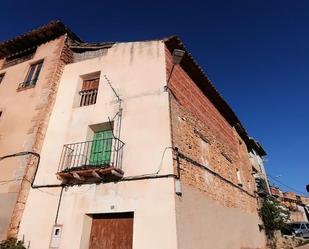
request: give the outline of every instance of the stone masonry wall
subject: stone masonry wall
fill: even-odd
[[[48,69],[49,73],[43,83],[44,91],[40,97],[41,101],[36,107],[36,115],[32,119],[32,126],[27,133],[34,136],[34,142],[31,150],[40,153],[47,128],[52,109],[54,104],[59,83],[65,65],[73,61],[73,54],[67,43],[67,36],[65,35],[59,38],[58,48],[54,51],[55,55],[54,63],[51,63]],[[25,206],[28,194],[29,193],[37,162],[37,158],[31,155],[28,160],[25,172],[18,195],[16,204],[13,213],[8,233],[8,237],[16,237],[18,232],[19,226]]]
[[[180,179],[182,184],[190,185],[223,206],[228,207],[238,208],[247,213],[257,213],[257,201],[255,197],[255,184],[252,174],[252,168],[249,159],[246,145],[235,130],[224,118],[206,96],[202,92],[182,68],[177,65],[174,69],[169,85],[170,90],[172,138],[174,146],[179,148],[179,152],[187,158],[180,158]],[[166,58],[167,76],[170,72],[172,67],[172,58],[170,52],[166,48]],[[178,166],[175,161],[175,168]]]

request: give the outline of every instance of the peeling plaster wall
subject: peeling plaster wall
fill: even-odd
[[[103,56],[107,53],[108,49],[106,48],[102,48],[104,49],[100,49],[92,51],[88,51],[80,53],[74,53],[74,62],[77,62],[94,58],[98,57]]]
[[[164,45],[159,41],[149,42],[117,43],[101,56],[67,65],[64,71],[41,154],[42,159],[35,184],[55,184],[59,183],[55,175],[57,171],[63,145],[78,142],[82,142],[89,138],[89,126],[106,122],[118,112],[118,105],[115,95],[102,75],[106,75],[123,101],[123,114],[121,134],[120,139],[125,142],[122,167],[126,177],[154,173],[161,169],[159,174],[173,173],[172,153],[170,149],[164,150],[171,146],[170,131],[170,122],[168,104],[168,94],[164,90],[166,79],[164,53]],[[65,190],[60,209],[58,223],[63,225],[63,232],[59,249],[86,249],[88,239],[83,237],[90,232],[86,214],[134,211],[133,249],[177,249],[174,189],[174,178],[169,178],[98,184],[70,187]],[[24,236],[26,242],[31,242],[31,249],[48,248],[52,227],[54,223],[60,189],[43,189],[43,192],[36,189],[31,189],[19,233],[20,237]],[[100,71],[101,74],[96,105],[76,107],[76,100],[81,82],[80,76]],[[35,219],[37,226],[32,226]]]
[[[0,156],[5,155],[12,154],[23,151],[40,151],[42,142],[48,122],[49,114],[53,105],[53,96],[57,89],[57,80],[58,74],[62,74],[59,70],[59,60],[64,47],[65,36],[63,36],[39,46],[33,58],[22,63],[0,70],[0,73],[5,73],[5,77],[0,85],[0,108],[3,112],[0,121]],[[11,222],[10,236],[16,235],[29,188],[29,180],[32,180],[33,168],[30,160],[25,157],[7,159],[0,161],[0,193],[1,197],[0,202],[1,217],[0,222],[0,241],[6,237]],[[24,81],[30,65],[31,64],[44,58],[44,63],[35,87],[23,90],[17,90],[19,84]],[[24,176],[27,180],[22,180]]]
[[[296,204],[296,209],[291,211],[290,220],[294,222],[308,222],[307,216],[306,215],[305,208],[303,206],[297,205]]]

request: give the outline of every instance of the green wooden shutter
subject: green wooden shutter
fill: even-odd
[[[111,155],[112,143],[113,135],[112,130],[105,130],[103,131],[95,132],[94,135],[93,140],[94,140],[92,144],[91,149],[90,159],[91,165],[109,165],[110,163]]]

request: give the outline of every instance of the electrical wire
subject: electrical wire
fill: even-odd
[[[305,193],[301,191],[289,186],[289,185],[286,184],[281,181],[280,181],[274,177],[268,174],[267,174],[269,178],[270,178],[274,181],[291,190],[295,192],[303,195],[308,196],[308,193]]]
[[[20,181],[16,179],[11,179],[9,180],[4,180],[0,181],[0,183],[5,183],[15,181]]]
[[[188,156],[180,152],[178,152],[178,157],[192,164],[193,165],[203,169],[210,173],[216,177],[220,179],[224,182],[238,189],[242,192],[253,198],[255,198],[257,197],[253,194],[252,194],[246,190],[234,183],[217,172],[214,171],[208,167],[202,164],[201,164]]]
[[[44,188],[52,188],[61,187],[64,185],[62,184],[54,184],[40,185],[36,185],[34,184],[35,180],[38,170],[40,162],[40,154],[36,152],[30,151],[22,151],[24,152],[20,152],[12,154],[7,155],[0,157],[0,161],[4,159],[13,157],[24,156],[32,155],[36,157],[37,159],[37,161],[34,174],[31,182],[27,178],[26,180],[30,182],[31,186],[33,189]]]
[[[149,177],[152,178],[155,176],[158,176],[159,172],[162,170],[162,166],[165,154],[168,149],[172,149],[173,151],[173,147],[165,147],[165,148],[162,154],[158,169],[156,172],[147,174],[144,174],[136,176],[132,176],[124,177],[123,179],[127,180],[136,179],[142,179],[146,178],[145,179]],[[170,174],[171,176],[174,174]]]
[[[37,190],[43,193],[47,194],[51,196],[58,196],[58,194],[50,193],[52,192],[45,191],[39,188],[34,188]],[[24,180],[31,184],[32,182],[25,177],[22,179]]]
[[[0,157],[0,161],[7,158],[15,157],[19,156],[32,155],[39,156],[39,154],[35,152],[27,151],[23,152],[21,152],[17,153],[4,156]]]
[[[19,181],[21,180],[14,179],[10,180],[0,181],[0,185],[4,185],[9,183],[12,182]]]
[[[174,150],[173,149],[173,147],[166,147],[163,152],[162,155],[158,170],[154,173],[157,174],[162,170],[162,166],[165,154],[168,149]]]

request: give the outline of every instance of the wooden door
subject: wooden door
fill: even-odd
[[[94,133],[93,142],[91,148],[90,160],[92,165],[103,165],[108,164],[110,163],[111,155],[112,143],[113,135],[112,130],[106,130],[97,132]]]
[[[120,213],[116,214],[102,214],[94,215],[93,218],[90,239],[90,245],[89,249],[132,249],[133,233],[133,213]]]

